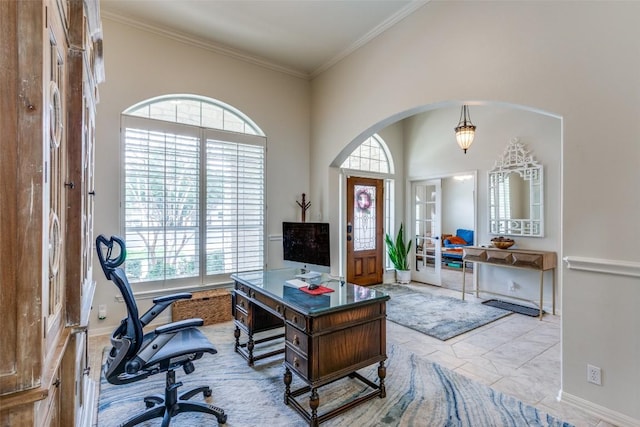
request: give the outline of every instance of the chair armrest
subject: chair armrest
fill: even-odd
[[[172,302],[177,300],[186,299],[190,299],[192,298],[192,294],[187,292],[182,292],[184,293],[178,293],[169,295],[161,296],[158,297],[153,300],[153,303],[156,304],[167,302]]]
[[[164,325],[158,327],[153,331],[157,335],[165,334],[179,331],[185,329],[203,326],[204,321],[200,318],[192,318],[174,322]]]
[[[158,297],[153,300],[154,305],[146,312],[139,318],[141,322],[143,327],[147,325],[175,301],[184,299],[188,299],[192,298],[192,293],[177,293],[175,294],[167,295]]]

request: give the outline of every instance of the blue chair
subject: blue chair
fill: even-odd
[[[474,231],[466,229],[456,229],[456,235],[445,239],[443,243],[445,247],[450,248],[457,248],[466,246],[473,245],[474,239]]]

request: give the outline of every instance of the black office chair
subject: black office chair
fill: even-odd
[[[106,277],[115,283],[121,293],[127,308],[127,316],[113,333],[111,338],[112,348],[104,365],[103,372],[108,382],[118,385],[142,380],[157,373],[166,372],[166,385],[164,394],[144,397],[147,410],[131,417],[121,425],[126,427],[136,425],[144,421],[159,417],[163,418],[162,427],[168,427],[172,417],[183,412],[200,412],[215,415],[219,424],[226,423],[227,416],[222,409],[209,404],[189,401],[190,398],[200,393],[207,397],[212,396],[211,388],[207,386],[199,387],[178,395],[177,389],[183,384],[175,381],[175,369],[182,367],[186,374],[191,374],[195,369],[193,361],[201,358],[204,353],[218,353],[215,348],[198,328],[203,324],[202,319],[189,319],[170,323],[156,328],[152,331],[144,333],[142,329],[176,300],[192,298],[190,293],[183,293],[159,297],[153,300],[154,306],[139,318],[138,309],[129,282],[123,269],[119,267],[126,259],[126,247],[122,238],[113,235],[108,241],[102,234],[96,238],[96,247],[100,263]]]

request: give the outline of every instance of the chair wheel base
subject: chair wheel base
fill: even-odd
[[[210,387],[205,386],[195,388],[185,392],[178,396],[174,381],[173,380],[168,382],[173,385],[165,389],[165,396],[155,395],[145,397],[144,401],[147,409],[145,411],[135,415],[125,422],[121,424],[121,427],[131,427],[155,418],[163,418],[161,427],[168,427],[173,416],[183,412],[197,412],[210,414],[215,416],[219,424],[225,424],[227,420],[227,415],[221,408],[202,402],[193,402],[188,400],[201,392],[205,398],[212,396],[212,391]],[[166,373],[170,377],[174,377],[173,370]]]

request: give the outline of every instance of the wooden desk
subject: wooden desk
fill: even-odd
[[[235,350],[245,358],[250,366],[259,360],[284,351],[284,400],[303,416],[311,426],[316,426],[358,404],[376,397],[384,398],[386,394],[384,380],[386,376],[386,302],[390,297],[379,291],[322,277],[319,282],[335,291],[321,295],[309,295],[294,287],[286,285],[286,280],[295,277],[295,269],[232,274],[235,285],[232,294],[232,308],[235,325]],[[373,390],[367,394],[350,401],[331,411],[318,416],[320,400],[317,388],[347,376],[360,380]],[[259,342],[285,337],[285,348],[258,355],[254,355],[255,343],[253,334],[284,327],[284,333],[264,338]],[[378,362],[379,385],[360,375],[356,371]],[[292,371],[308,385],[296,390],[291,390]],[[309,392],[309,411],[295,398]],[[240,341],[243,332],[248,336],[245,342]]]
[[[555,314],[555,270],[557,266],[557,256],[555,252],[545,251],[489,248],[470,246],[463,248],[463,275],[462,298],[464,301],[466,288],[465,273],[465,267],[467,262],[471,262],[487,264],[503,267],[526,269],[539,271],[540,275],[539,290],[540,294],[539,307],[539,316],[542,320],[543,312],[543,287],[544,271],[552,270],[552,308],[554,316]],[[488,294],[501,295],[511,298],[529,301],[525,299],[521,298],[488,291],[481,291]],[[479,284],[476,289],[476,297],[479,297],[480,287]]]

